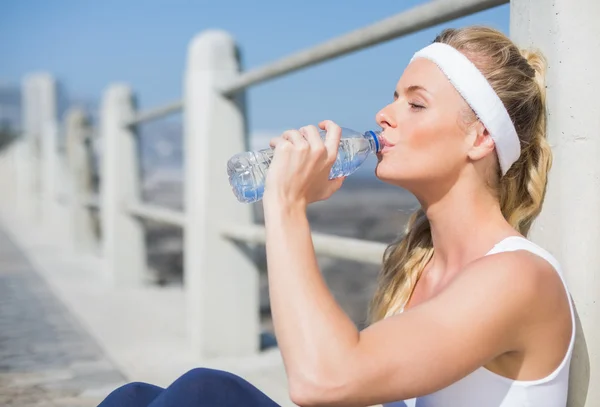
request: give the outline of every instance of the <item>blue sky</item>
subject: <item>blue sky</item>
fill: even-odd
[[[0,4],[0,82],[18,83],[25,73],[43,70],[51,72],[62,82],[70,95],[78,99],[99,99],[106,86],[113,82],[128,82],[136,91],[142,108],[159,105],[180,98],[187,45],[193,36],[205,29],[218,28],[231,32],[241,46],[245,69],[251,69],[395,14],[426,1],[422,0],[321,0],[287,1],[263,0],[253,1],[231,0],[206,1],[164,0],[3,0]],[[326,118],[332,119],[347,127],[363,130],[374,127],[374,114],[391,99],[395,84],[413,52],[430,42],[443,27],[476,24],[490,25],[508,33],[509,6],[505,5],[368,49],[253,87],[248,91],[250,128],[252,132],[271,132],[318,122]]]

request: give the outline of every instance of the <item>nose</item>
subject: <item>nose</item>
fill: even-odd
[[[393,116],[390,105],[389,105],[380,110],[376,115],[375,119],[378,125],[383,129],[390,127],[393,128],[397,127],[397,123]]]

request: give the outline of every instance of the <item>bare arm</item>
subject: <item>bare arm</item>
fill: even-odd
[[[361,406],[404,399],[429,393],[447,386],[498,356],[519,346],[520,334],[529,316],[522,311],[532,308],[543,272],[528,253],[503,253],[481,259],[462,272],[445,290],[433,299],[403,314],[378,322],[360,333],[336,302],[327,287],[318,268],[305,213],[302,207],[282,207],[271,206],[266,214],[270,291],[275,328],[289,379],[292,399],[299,405]]]

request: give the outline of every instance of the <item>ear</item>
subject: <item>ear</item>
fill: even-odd
[[[468,156],[471,160],[476,161],[480,160],[490,154],[492,154],[495,148],[495,144],[490,134],[483,124],[479,121],[478,121],[472,125],[469,131],[469,140],[472,142],[468,150]]]

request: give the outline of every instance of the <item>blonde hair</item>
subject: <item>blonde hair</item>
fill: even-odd
[[[514,124],[521,143],[521,155],[506,174],[501,176],[498,164],[495,176],[496,181],[491,183],[498,198],[503,216],[517,231],[526,236],[534,219],[541,211],[546,189],[547,175],[552,163],[552,153],[546,138],[545,77],[546,60],[539,52],[520,49],[502,33],[491,28],[474,26],[465,28],[444,30],[434,41],[450,45],[465,54],[480,70],[503,102]],[[394,314],[401,309],[410,297],[423,269],[432,257],[434,252],[429,221],[423,210],[419,209],[410,217],[403,236],[386,249],[377,288],[370,307],[370,321],[374,322]]]

